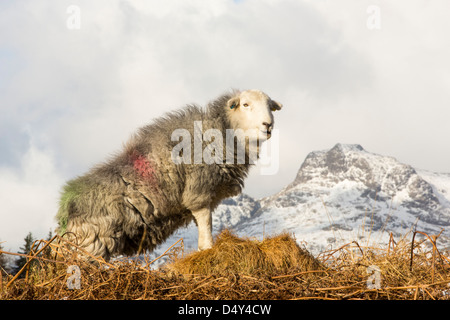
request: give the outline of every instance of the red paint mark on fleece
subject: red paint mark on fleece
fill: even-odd
[[[142,177],[146,180],[150,180],[150,181],[154,182],[155,178],[155,170],[152,166],[149,160],[145,157],[134,152],[131,157],[131,159],[133,166],[134,170]]]

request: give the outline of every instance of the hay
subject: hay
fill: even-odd
[[[450,260],[448,252],[441,252],[437,246],[439,236],[430,236],[422,232],[415,232],[409,241],[405,237],[396,243],[393,238],[386,248],[364,247],[354,241],[334,250],[323,252],[316,258],[298,246],[293,238],[286,233],[260,241],[238,237],[225,230],[218,236],[212,249],[183,255],[178,252],[182,247],[182,241],[177,242],[166,253],[173,260],[164,268],[155,271],[151,267],[155,261],[146,256],[141,259],[126,259],[109,263],[100,258],[92,257],[88,259],[81,257],[89,254],[57,235],[50,241],[42,240],[36,241],[27,257],[30,263],[21,270],[22,278],[4,275],[0,278],[0,299],[105,299],[110,300],[121,299],[206,299],[210,300],[221,299],[247,300],[286,299],[306,300],[315,299],[340,300],[353,299],[422,300],[450,299]],[[81,278],[79,289],[69,289],[67,280],[74,275],[67,272],[70,266],[79,266]],[[374,270],[370,268],[376,266],[379,282],[377,286]],[[14,254],[1,250],[2,254]]]
[[[179,273],[192,275],[196,274],[205,275],[231,273],[236,273],[248,275],[261,275],[270,276],[276,274],[283,274],[295,270],[296,272],[320,269],[323,266],[308,251],[301,249],[293,238],[287,234],[284,234],[266,239],[261,242],[255,240],[239,238],[233,234],[228,230],[224,230],[217,238],[213,247],[210,249],[193,253],[184,258],[177,259],[171,264],[167,266],[168,269]]]

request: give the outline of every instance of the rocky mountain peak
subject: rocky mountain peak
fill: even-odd
[[[348,188],[360,192],[362,198],[368,198],[376,201],[380,201],[400,203],[409,209],[411,213],[416,213],[420,210],[427,211],[426,219],[438,220],[442,223],[448,224],[437,218],[443,210],[438,197],[433,189],[432,185],[423,179],[412,166],[398,162],[395,158],[376,154],[366,151],[360,144],[339,144],[328,150],[310,152],[302,164],[295,179],[283,192],[284,193],[294,190],[301,190],[305,192],[312,190],[326,190]],[[278,196],[272,196],[272,200]]]
[[[343,177],[349,171],[350,167],[355,166],[360,167],[363,171],[367,171],[369,169],[364,161],[355,161],[355,154],[366,152],[360,145],[351,145],[337,144],[329,150],[323,151],[316,151],[309,153],[305,160],[301,166],[293,183],[293,185],[305,183],[314,179],[321,179],[333,177]],[[357,158],[362,159],[359,155]]]
[[[306,158],[300,168],[294,181],[289,187],[293,187],[300,185],[310,184],[316,182],[321,185],[330,187],[338,183],[345,181],[351,181],[361,183],[367,188],[371,189],[375,192],[382,192],[389,196],[393,196],[399,191],[403,190],[413,178],[417,178],[417,173],[411,166],[403,164],[391,157],[383,156],[368,152],[361,145],[353,145],[337,144],[329,150],[311,152]]]

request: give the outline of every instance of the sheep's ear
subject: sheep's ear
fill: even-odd
[[[227,104],[228,108],[233,109],[237,108],[239,105],[239,97],[235,97],[230,99],[227,101]]]
[[[282,104],[276,101],[272,100],[271,99],[270,106],[270,107],[272,111],[281,110],[282,108]]]

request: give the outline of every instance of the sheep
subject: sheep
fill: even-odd
[[[67,182],[63,187],[56,216],[58,234],[66,234],[82,248],[94,256],[101,256],[107,260],[116,255],[131,255],[152,250],[179,228],[187,225],[194,219],[198,228],[198,250],[210,249],[213,243],[211,214],[223,199],[237,195],[241,192],[250,167],[254,164],[250,155],[252,150],[258,154],[260,144],[270,138],[274,123],[273,112],[282,108],[281,104],[273,100],[266,94],[258,90],[234,91],[221,95],[204,108],[194,105],[188,105],[177,111],[170,112],[139,129],[124,145],[122,150],[105,162],[92,168],[85,174]],[[244,162],[239,157],[239,149],[243,146],[245,150]],[[208,132],[213,134],[208,139],[213,140],[209,145],[204,137]]]

